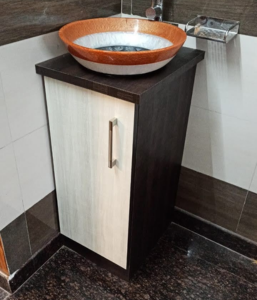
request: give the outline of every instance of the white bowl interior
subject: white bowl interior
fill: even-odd
[[[97,33],[84,36],[79,38],[72,42],[81,46],[95,49],[95,48],[111,46],[130,46],[139,47],[151,50],[154,50],[168,47],[174,45],[170,41],[164,38],[154,35],[137,32],[105,32],[101,33]]]

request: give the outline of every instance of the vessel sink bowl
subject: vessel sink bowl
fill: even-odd
[[[70,53],[80,64],[89,69],[106,74],[125,75],[144,74],[159,69],[171,61],[187,39],[185,32],[177,27],[166,23],[130,18],[99,18],[73,22],[66,25],[60,29],[59,34],[60,38],[66,45]]]

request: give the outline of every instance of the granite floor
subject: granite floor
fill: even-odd
[[[97,268],[94,264],[64,246],[12,296],[0,291],[0,300],[6,299],[11,300],[60,299],[64,300],[97,299],[129,299],[138,300],[151,299],[155,300],[182,299],[245,299],[257,299],[257,266],[256,262],[245,257],[186,229],[172,223],[166,233],[152,252],[144,266],[140,269],[130,283],[121,280],[102,269]]]

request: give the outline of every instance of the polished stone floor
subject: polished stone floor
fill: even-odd
[[[99,268],[81,256],[67,248],[63,247],[12,296],[0,293],[0,299],[17,300],[28,300],[43,299],[50,300],[111,299],[124,299],[139,300],[150,299],[157,300],[204,299],[222,299],[226,300],[235,299],[257,299],[257,267],[256,262],[177,225],[171,224],[168,230],[147,260],[146,264],[140,269],[130,283],[121,280],[104,270]]]

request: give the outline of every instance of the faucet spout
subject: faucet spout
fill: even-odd
[[[149,19],[147,20],[162,21],[163,9],[163,0],[152,0],[152,4],[150,8],[146,9],[146,17]]]

